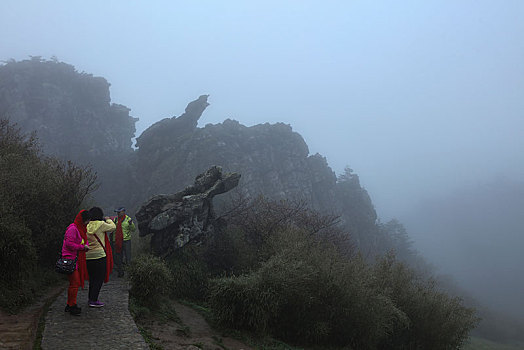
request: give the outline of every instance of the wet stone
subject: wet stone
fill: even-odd
[[[45,320],[42,342],[42,350],[77,349],[150,349],[141,335],[128,309],[129,287],[125,279],[118,278],[113,274],[109,282],[104,284],[100,290],[99,300],[106,305],[101,308],[88,308],[88,284],[85,285],[85,289],[79,289],[77,299],[77,305],[83,309],[79,317],[64,311],[67,299],[67,289],[58,297],[48,310]]]

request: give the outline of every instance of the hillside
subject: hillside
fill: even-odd
[[[344,181],[339,181],[323,156],[319,154],[311,155],[303,138],[285,123],[263,124],[247,127],[230,118],[219,124],[209,124],[202,128],[196,126],[208,105],[208,95],[203,95],[189,103],[183,114],[159,120],[137,137],[136,150],[131,147],[137,118],[130,116],[128,107],[111,102],[108,82],[103,78],[77,72],[72,65],[35,58],[18,62],[12,61],[0,67],[0,114],[18,124],[24,132],[36,131],[45,152],[63,159],[91,165],[98,174],[100,188],[95,194],[95,200],[108,210],[121,205],[128,207],[132,213],[153,194],[177,192],[192,182],[195,176],[213,165],[219,165],[226,171],[234,171],[243,175],[237,191],[250,198],[263,195],[269,198],[305,201],[311,208],[322,212],[340,215],[342,224],[349,229],[355,241],[367,254],[388,249],[387,238],[376,224],[377,215],[367,192],[360,185],[357,175],[348,170]]]
[[[196,175],[215,165],[222,167],[226,172],[235,172],[241,175],[239,184],[232,196],[241,195],[251,199],[261,195],[273,200],[303,201],[309,208],[324,214],[333,214],[340,217],[340,227],[350,235],[352,244],[371,260],[377,255],[393,249],[401,260],[410,262],[412,266],[424,267],[425,263],[411,247],[410,239],[402,224],[394,220],[385,224],[380,222],[368,193],[360,184],[359,176],[348,169],[337,177],[321,154],[311,155],[303,138],[287,123],[263,124],[248,127],[228,118],[221,123],[198,127],[208,105],[209,95],[202,95],[190,103],[181,115],[160,119],[137,137],[136,150],[131,147],[137,118],[130,115],[131,108],[111,102],[109,91],[110,84],[103,78],[77,72],[73,66],[60,62],[34,59],[19,62],[11,61],[0,67],[0,116],[18,124],[24,132],[36,132],[45,153],[82,164],[88,164],[97,172],[100,188],[94,195],[93,201],[111,212],[115,206],[125,205],[131,215],[152,195],[175,193],[192,183]],[[231,194],[217,197],[217,212],[221,207]]]

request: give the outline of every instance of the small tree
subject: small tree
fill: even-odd
[[[345,254],[350,255],[354,252],[349,233],[339,227],[339,217],[335,215],[324,215],[310,209],[304,201],[273,201],[261,196],[251,200],[246,200],[242,198],[237,198],[230,204],[230,208],[223,217],[228,223],[228,229],[217,238],[210,241],[208,252],[210,257],[216,255],[217,248],[236,256],[223,257],[236,266],[230,266],[222,265],[228,272],[241,273],[256,267],[262,262],[270,258],[275,252],[278,247],[276,239],[280,232],[298,230],[318,241],[324,241],[329,242]],[[218,260],[214,256],[214,261]]]

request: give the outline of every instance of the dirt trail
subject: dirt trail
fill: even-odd
[[[160,344],[165,350],[195,350],[199,349],[206,350],[221,350],[225,349],[236,350],[253,350],[253,348],[235,339],[227,337],[223,337],[219,332],[212,329],[202,315],[190,307],[176,302],[175,307],[176,312],[181,321],[182,325],[175,322],[160,323],[158,322],[150,322],[144,325],[151,333],[156,343]]]
[[[46,303],[54,299],[68,286],[65,284],[52,288],[42,297],[38,299],[36,303],[28,307],[16,315],[10,315],[4,312],[0,311],[0,349],[32,349],[35,339],[39,321]]]

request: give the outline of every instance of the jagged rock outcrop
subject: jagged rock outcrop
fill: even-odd
[[[96,203],[110,211],[116,206],[126,206],[131,214],[148,198],[154,195],[180,191],[193,182],[194,176],[218,164],[227,172],[237,172],[243,175],[236,190],[251,198],[261,194],[271,199],[293,199],[306,201],[312,209],[340,215],[355,237],[371,237],[370,243],[380,239],[376,234],[376,214],[368,194],[356,180],[340,184],[325,158],[318,154],[311,155],[303,138],[285,123],[263,124],[247,127],[234,120],[228,119],[219,124],[198,127],[198,123],[208,104],[208,95],[203,95],[189,104],[182,116],[166,118],[152,125],[137,138],[137,150],[131,149],[131,139],[134,133],[136,118],[130,117],[128,107],[110,103],[109,84],[105,79],[74,71],[74,67],[63,63],[36,59],[8,63],[0,67],[0,117],[7,117],[16,122],[27,132],[36,130],[46,153],[93,166],[101,186],[95,197]],[[228,193],[216,201],[218,211],[221,198],[228,198]]]
[[[15,122],[25,131],[36,131],[45,153],[78,162],[91,163],[109,154],[123,154],[132,152],[132,138],[135,132],[135,124],[138,119],[129,115],[130,109],[122,105],[110,103],[109,84],[104,78],[77,72],[73,66],[60,62],[43,60],[35,56],[34,59],[8,63],[0,67],[0,117],[6,117]]]
[[[123,105],[111,103],[109,89],[110,84],[103,78],[77,72],[73,66],[54,60],[42,60],[38,56],[31,59],[17,62],[12,61],[0,66],[0,118],[8,118],[25,132],[36,131],[44,153],[66,160],[70,160],[80,165],[91,165],[98,174],[98,180],[101,186],[99,192],[95,194],[95,200],[112,206],[122,199],[121,193],[129,190],[127,186],[133,177],[132,161],[133,149],[131,140],[135,132],[135,124],[138,119],[129,115],[130,109]]]
[[[198,99],[189,103],[185,110],[185,113],[178,117],[165,118],[154,124],[142,133],[137,139],[136,146],[142,148],[146,152],[157,149],[173,139],[194,131],[197,127],[198,122],[203,112],[209,104],[207,101],[208,95],[201,95]]]
[[[237,186],[240,179],[240,174],[234,173],[222,174],[222,169],[215,165],[204,173],[197,176],[193,185],[186,187],[183,191],[169,195],[157,195],[153,197],[140,207],[136,214],[140,236],[152,234],[151,245],[154,251],[160,255],[166,255],[182,247],[189,242],[202,236],[213,234],[217,226],[217,222],[213,208],[212,198],[219,194],[227,192]]]
[[[196,173],[200,173],[214,164],[218,164],[228,171],[237,171],[243,175],[238,189],[250,198],[260,194],[277,199],[300,199],[310,203],[313,208],[330,212],[336,205],[333,201],[336,179],[334,172],[330,169],[324,157],[317,155],[309,156],[309,150],[303,138],[285,123],[263,124],[247,127],[229,118],[220,124],[209,124],[202,128],[198,128],[196,123],[207,106],[207,94],[198,99],[190,103],[184,114],[178,118],[165,119],[153,125],[138,138],[137,146],[138,182],[144,184],[142,197],[147,197],[157,193],[164,193],[174,188],[179,190],[189,183]],[[190,109],[198,112],[191,114],[193,123],[189,125],[182,121]],[[146,139],[156,142],[157,146],[153,148],[146,144]],[[165,130],[171,128],[170,137],[165,137]]]

